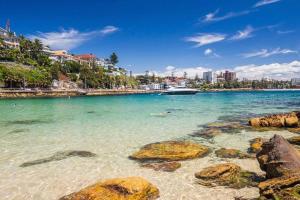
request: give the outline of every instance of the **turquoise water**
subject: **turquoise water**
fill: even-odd
[[[195,138],[188,136],[196,131],[201,129],[201,125],[223,119],[230,119],[236,117],[249,117],[260,114],[291,111],[300,109],[300,91],[268,91],[266,92],[234,92],[200,93],[192,96],[142,95],[95,97],[50,98],[38,99],[20,99],[0,100],[0,193],[1,199],[56,199],[64,195],[78,190],[99,180],[116,177],[137,176],[143,176],[161,189],[161,199],[169,200],[206,198],[211,199],[230,199],[237,195],[257,195],[257,190],[250,188],[239,190],[220,188],[207,189],[195,184],[193,174],[200,169],[213,163],[222,162],[211,155],[206,158],[183,162],[183,167],[173,173],[157,172],[152,170],[140,168],[137,163],[127,158],[130,154],[145,144],[164,140],[179,139],[195,140],[215,148],[220,147],[233,147],[246,150],[249,139],[259,136],[270,137],[274,132],[265,133],[245,132],[235,135],[222,135],[215,138],[215,143],[211,144],[204,139]],[[58,152],[68,150],[83,150],[95,153],[97,157],[90,158],[76,157],[30,166],[25,168],[19,167],[22,163],[48,157]],[[239,164],[254,171],[260,171],[254,160],[235,160]],[[222,191],[220,196],[212,196],[208,193]],[[279,134],[291,135],[291,133],[283,133]]]

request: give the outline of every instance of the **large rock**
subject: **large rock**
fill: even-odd
[[[250,145],[249,152],[252,153],[259,153],[257,152],[261,151],[262,147],[262,145],[265,141],[266,143],[266,140],[262,138],[255,138],[251,140],[250,141]]]
[[[288,174],[299,171],[300,169],[300,156],[297,150],[290,144],[281,136],[277,135],[276,135],[268,141],[264,143],[262,146],[262,151],[258,152],[256,156],[262,170],[266,172],[266,177],[269,178],[274,178],[282,176],[288,173]]]
[[[208,153],[209,152],[209,148],[205,146],[198,144],[190,142],[182,141],[165,141],[167,142],[163,142],[148,144],[143,147],[138,151],[129,157],[132,159],[135,159],[141,161],[157,160],[162,161],[173,161],[184,160],[202,157]]]
[[[122,178],[112,179],[97,183],[91,186],[89,186],[79,191],[63,197],[59,200],[153,200],[159,197],[159,189],[144,179],[139,177],[130,177],[126,178]]]
[[[299,124],[299,120],[296,112],[291,112],[293,113],[279,114],[269,115],[269,116],[258,118],[254,118],[250,119],[249,124],[254,127],[297,127]]]
[[[159,163],[147,163],[141,164],[142,167],[154,169],[156,171],[175,172],[174,171],[181,167],[181,163],[177,162],[161,162]]]
[[[238,165],[231,163],[226,163],[224,164],[219,164],[209,167],[205,168],[201,171],[195,174],[195,177],[199,179],[198,183],[202,185],[214,187],[212,186],[226,186],[234,188],[242,188],[248,186],[257,186],[257,182],[258,178],[256,174],[252,172],[242,170]]]
[[[258,186],[260,190],[261,200],[271,200],[269,199],[276,200],[299,200],[300,198],[300,175],[299,173],[297,174],[293,174],[285,175],[281,177],[270,179],[260,183]]]
[[[234,149],[230,149],[223,148],[216,150],[215,153],[217,157],[224,158],[238,158],[240,159],[253,158],[252,156],[246,153],[241,152],[240,150]]]

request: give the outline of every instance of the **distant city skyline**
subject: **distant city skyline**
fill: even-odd
[[[0,26],[4,27],[7,19],[11,20],[11,29],[18,34],[22,34],[32,39],[37,38],[54,49],[64,49],[76,54],[92,53],[100,57],[107,57],[113,52],[117,53],[120,61],[119,65],[137,73],[143,73],[147,70],[162,75],[173,73],[181,77],[185,71],[191,78],[197,74],[201,76],[204,71],[220,71],[228,70],[237,72],[237,78],[259,79],[263,77],[284,80],[300,77],[300,44],[298,20],[299,16],[300,2],[296,0],[248,0],[242,2],[238,0],[225,1],[211,0],[190,0],[182,2],[151,0],[140,1],[136,0],[123,1],[119,0],[109,1],[88,0],[84,2],[55,1],[45,4],[34,1],[22,1],[17,4],[7,0],[0,0],[0,5],[11,9],[3,9],[0,15]]]

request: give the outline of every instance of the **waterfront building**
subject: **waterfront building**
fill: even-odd
[[[90,53],[91,54],[86,54],[76,55],[74,56],[75,60],[76,60],[81,64],[87,64],[91,67],[94,64],[96,64],[96,59],[98,58],[94,55]]]

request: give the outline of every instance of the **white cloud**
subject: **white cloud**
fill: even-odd
[[[258,80],[262,78],[269,78],[279,80],[290,80],[291,78],[300,77],[300,61],[294,61],[290,63],[276,63],[261,65],[248,65],[235,67],[233,70],[238,73],[237,74],[238,78],[247,78],[251,80]]]
[[[252,37],[253,35],[251,34],[255,31],[254,30],[251,26],[248,26],[243,30],[238,31],[235,35],[230,38],[232,40],[241,40]]]
[[[210,49],[206,49],[204,52],[204,56],[205,54],[207,56],[212,54],[214,52]]]
[[[219,14],[219,9],[211,13],[209,13],[203,17],[201,18],[201,22],[205,23],[212,22],[216,22],[221,21],[232,18],[244,15],[246,15],[252,12],[253,11],[248,10],[239,12],[230,12],[222,16],[217,16],[218,12]]]
[[[193,36],[184,38],[186,39],[184,40],[188,42],[192,42],[196,43],[195,47],[198,47],[206,45],[213,43],[219,42],[225,39],[227,35],[214,33],[203,34],[205,33],[200,33],[200,34]]]
[[[280,1],[282,0],[261,0],[255,4],[254,7],[258,7],[270,4],[275,3]]]
[[[283,34],[287,34],[295,32],[294,30],[287,30],[283,31],[279,30],[278,29],[277,34],[282,35]]]
[[[211,49],[209,48],[205,50],[203,54],[206,56],[208,56],[216,58],[221,57]]]
[[[259,57],[264,58],[269,57],[274,55],[287,54],[298,53],[298,52],[294,50],[287,49],[275,48],[277,49],[269,50],[265,49],[261,49],[260,51],[249,53],[242,54],[244,58]]]
[[[118,31],[120,29],[118,27],[112,26],[105,26],[100,32],[105,35],[108,34],[110,34]]]
[[[75,29],[71,29],[67,30],[63,29],[61,31],[57,32],[50,32],[42,33],[44,32],[39,32],[35,35],[29,35],[28,37],[31,39],[38,39],[45,45],[47,45],[54,49],[61,49],[70,50],[75,48],[81,45],[85,42],[97,36],[104,36],[111,33],[115,32],[119,29],[118,28],[113,26],[107,26],[102,29],[103,30],[98,30],[87,32],[81,32]]]

